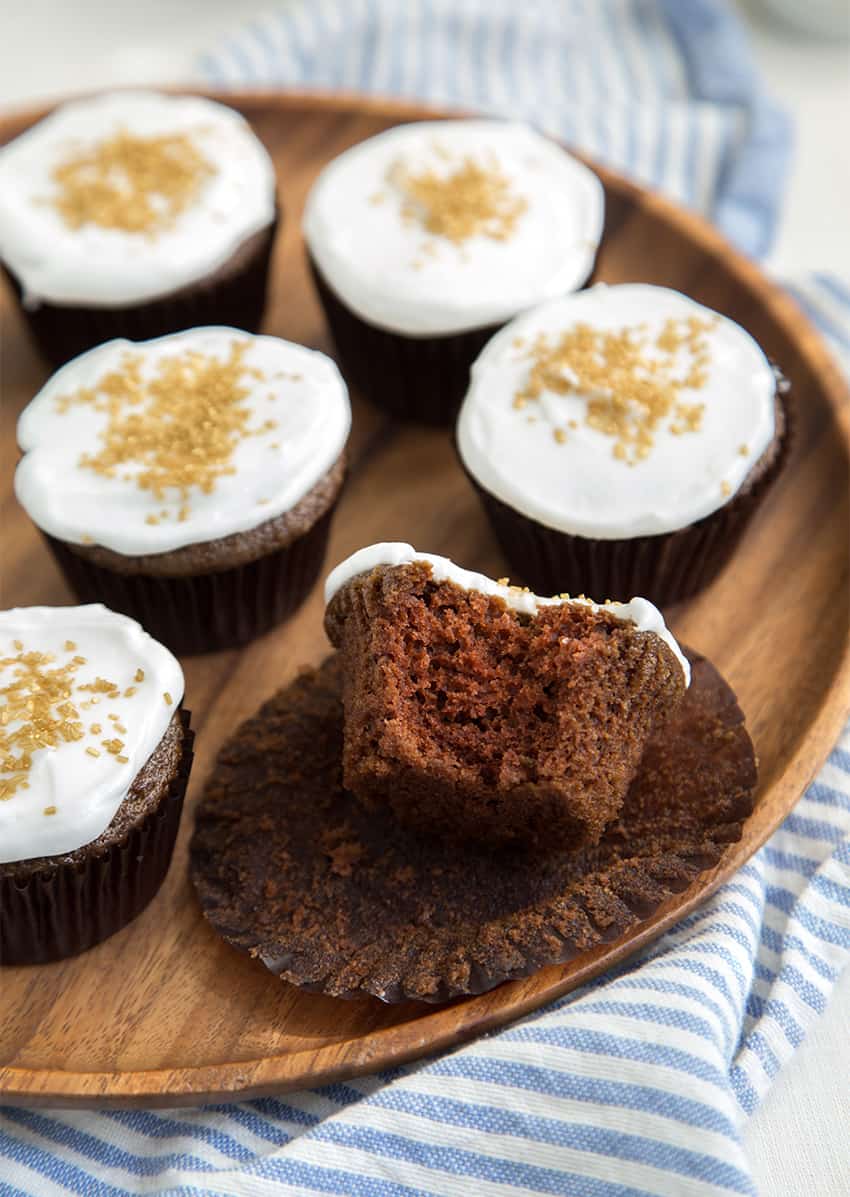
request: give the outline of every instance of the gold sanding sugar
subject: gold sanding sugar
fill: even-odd
[[[585,420],[587,425],[613,439],[613,456],[631,465],[647,457],[653,448],[655,433],[665,423],[674,436],[699,431],[705,404],[684,402],[682,392],[704,388],[708,378],[709,348],[705,333],[714,322],[691,316],[683,320],[668,319],[654,341],[647,337],[642,326],[613,331],[596,329],[581,322],[559,336],[554,342],[541,333],[529,349],[530,368],[527,381],[514,397],[514,407],[519,411],[545,394],[585,396],[587,401]],[[567,439],[557,429],[554,435],[559,444]]]
[[[51,172],[57,191],[50,201],[69,228],[76,229],[88,224],[135,234],[153,236],[172,227],[178,218],[197,198],[204,184],[216,171],[186,133],[144,137],[121,130],[113,136],[69,157]]]
[[[187,501],[194,490],[210,494],[219,478],[236,473],[231,458],[238,444],[247,437],[261,435],[277,427],[273,419],[251,428],[251,411],[245,402],[250,392],[242,377],[260,374],[244,364],[248,341],[232,342],[227,358],[221,359],[192,350],[161,359],[152,378],[143,378],[141,357],[132,353],[125,354],[118,368],[103,377],[95,386],[58,398],[57,409],[61,414],[74,404],[88,404],[107,415],[106,425],[99,434],[100,447],[81,456],[79,465],[109,478],[124,477],[123,468],[131,464],[138,468],[132,476],[137,486],[161,501],[176,496],[180,501],[174,517],[185,520],[190,510]],[[145,521],[152,524],[169,515],[166,509],[155,515],[148,515]]]
[[[517,222],[527,207],[526,201],[515,193],[508,178],[500,171],[495,161],[482,162],[466,156],[456,168],[445,174],[429,169],[416,174],[397,161],[388,171],[388,181],[400,190],[403,196],[402,217],[406,222],[417,222],[430,234],[448,239],[458,245],[475,236],[484,236],[493,240],[504,241],[511,237],[515,230]]]
[[[98,677],[92,683],[78,684],[74,676],[87,659],[77,655],[61,666],[50,653],[26,650],[21,641],[14,641],[15,647],[21,645],[16,655],[0,658],[0,675],[7,679],[0,686],[0,801],[10,799],[19,789],[27,788],[27,778],[32,766],[32,754],[41,748],[57,748],[60,744],[84,739],[85,732],[80,711],[97,699],[78,702],[75,696],[80,693],[118,695],[118,687],[111,681]],[[111,755],[120,754],[125,744],[119,739],[103,740],[103,745]],[[89,746],[84,751],[93,758],[101,755],[99,749]],[[93,723],[89,729],[92,734],[101,733],[101,724]],[[126,735],[126,729],[120,724],[116,729]],[[55,813],[55,809],[46,808],[44,814]]]

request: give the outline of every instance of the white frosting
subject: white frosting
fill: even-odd
[[[65,608],[33,607],[0,611],[0,662],[18,657],[17,640],[25,651],[51,654],[55,659],[45,669],[59,669],[78,655],[87,662],[70,675],[71,701],[78,710],[83,737],[32,751],[27,783],[0,802],[0,863],[70,853],[96,839],[107,829],[136,776],[160,742],[183,696],[184,682],[180,664],[168,650],[142,630],[138,623],[99,604]],[[94,695],[99,701],[85,710],[79,704],[91,701],[93,694],[77,689],[99,678],[120,686],[121,696]],[[0,689],[15,679],[15,664],[0,664]],[[118,738],[123,744],[119,754],[108,752],[102,742]],[[20,721],[10,720],[2,730],[9,735],[21,727]],[[118,715],[119,732],[108,714]],[[123,696],[127,687],[135,688],[135,694]],[[145,674],[142,681],[135,680],[139,669]],[[0,712],[7,702],[0,694]],[[91,725],[100,725],[101,732],[92,732]],[[0,781],[10,776],[0,771]]]
[[[326,166],[309,194],[302,227],[310,251],[323,277],[348,307],[370,323],[413,337],[455,333],[508,320],[522,310],[583,285],[591,272],[603,225],[604,193],[597,176],[553,142],[524,124],[481,119],[407,124],[393,128],[350,149]],[[442,176],[458,167],[468,156],[480,164],[494,159],[516,195],[528,205],[507,240],[496,240],[479,234],[459,244],[427,233],[419,223],[402,220],[402,193],[385,176],[399,162],[415,174],[431,169]]]
[[[162,95],[142,90],[102,94],[68,103],[0,150],[0,256],[22,285],[28,306],[44,301],[60,304],[112,307],[129,306],[173,292],[220,268],[246,240],[272,223],[275,211],[275,174],[270,157],[240,113],[203,98]],[[68,227],[50,200],[57,192],[51,173],[73,153],[93,147],[123,129],[136,136],[187,134],[215,172],[204,181],[198,199],[179,215],[174,225],[153,236],[106,228],[90,223],[76,229]]]
[[[225,328],[202,328],[142,343],[114,340],[73,360],[57,372],[24,410],[18,422],[18,442],[24,454],[15,475],[15,493],[32,520],[43,530],[71,544],[96,543],[128,556],[154,554],[246,531],[292,508],[323,476],[342,454],[350,429],[351,415],[346,386],[334,362],[323,354],[286,341]],[[74,403],[61,412],[56,401],[83,388],[97,388],[99,380],[119,366],[128,352],[143,355],[143,379],[151,378],[162,360],[191,350],[224,361],[234,342],[248,344],[240,383],[249,389],[243,402],[250,412],[249,427],[260,428],[270,419],[275,426],[239,440],[230,459],[235,473],[219,477],[209,494],[195,487],[186,501],[175,488],[163,499],[136,484],[137,464],[124,466],[111,478],[80,465],[81,454],[98,450],[109,417],[89,403]],[[170,514],[155,524],[146,520],[159,517],[164,509]],[[182,520],[177,516],[184,503],[189,509]],[[263,378],[251,377],[250,370],[259,369]]]
[[[623,621],[633,623],[637,631],[655,633],[668,645],[682,667],[686,686],[690,685],[690,666],[674,637],[667,627],[660,611],[648,600],[637,596],[627,603],[613,602],[598,604],[586,598],[540,597],[530,592],[501,584],[482,574],[461,568],[445,557],[417,552],[409,543],[385,542],[366,547],[351,555],[332,570],[325,582],[325,603],[329,603],[337,592],[355,577],[381,566],[396,567],[419,562],[429,565],[435,582],[449,581],[464,589],[500,598],[512,609],[533,617],[542,608],[566,605],[588,607],[594,612],[603,611]]]
[[[581,536],[608,539],[665,533],[688,525],[721,507],[738,489],[773,439],[775,428],[775,376],[762,350],[743,328],[673,290],[641,284],[599,285],[526,313],[503,329],[488,343],[472,368],[471,384],[459,416],[456,439],[463,464],[482,487],[502,501],[546,527]],[[543,393],[540,400],[516,410],[513,399],[528,381],[530,343],[541,333],[552,341],[579,322],[610,331],[646,324],[646,335],[653,340],[669,318],[684,319],[694,316],[715,321],[704,334],[710,353],[706,386],[681,391],[681,400],[705,405],[699,431],[674,435],[667,421],[654,432],[654,446],[647,457],[631,465],[614,457],[614,439],[586,424],[588,395]],[[564,444],[555,440],[555,429],[568,429]]]

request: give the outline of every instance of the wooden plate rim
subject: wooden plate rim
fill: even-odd
[[[333,1064],[337,1044],[275,1056],[174,1069],[90,1072],[0,1067],[0,1098],[4,1103],[23,1102],[33,1105],[114,1108],[123,1105],[174,1106],[187,1099],[193,1104],[229,1096],[244,1100],[307,1085],[314,1086],[404,1063],[423,1053],[443,1050],[522,1016],[586,982],[646,945],[698,906],[745,863],[781,823],[828,756],[850,714],[850,638],[849,634],[832,680],[796,753],[768,791],[779,801],[768,802],[760,790],[758,807],[748,822],[750,838],[730,847],[717,867],[683,893],[666,901],[638,932],[593,950],[580,962],[547,968],[528,980],[508,983],[499,989],[500,1003],[492,1006],[493,992],[431,1009],[413,1022],[390,1025],[358,1041],[356,1056],[349,1040],[345,1065]],[[788,293],[762,273],[758,265],[737,250],[703,217],[595,162],[591,163],[607,190],[625,195],[632,203],[652,211],[706,253],[724,259],[724,268],[767,308],[819,381],[845,448],[850,457],[850,395],[842,373],[817,331]],[[395,122],[458,114],[412,101],[321,91],[281,92],[273,89],[195,90],[191,91],[236,106],[329,112],[340,116],[369,114]],[[0,120],[0,143],[12,132],[43,117],[56,103],[8,113]],[[455,1016],[441,1032],[430,1038],[422,1025],[451,1011]],[[530,980],[536,982],[532,991],[522,995]],[[385,1039],[404,1040],[386,1047]]]

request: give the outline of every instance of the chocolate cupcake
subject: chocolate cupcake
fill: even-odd
[[[652,739],[618,817],[595,848],[544,851],[466,844],[447,849],[444,839],[426,836],[367,810],[342,784],[344,664],[339,653],[277,694],[236,732],[219,755],[197,811],[191,854],[191,873],[205,916],[224,939],[290,983],[338,997],[437,1002],[488,990],[502,982],[579,956],[635,930],[669,895],[683,890],[740,838],[743,821],[751,813],[757,776],[755,753],[733,693],[709,661],[689,652],[693,680],[675,714]]]
[[[480,119],[414,123],[398,126],[349,149],[323,169],[308,197],[302,226],[316,282],[346,375],[374,404],[399,417],[433,424],[450,422],[467,387],[470,364],[495,330],[523,310],[587,283],[603,228],[604,193],[597,176],[553,142],[520,123]]]
[[[458,567],[448,559],[417,552],[407,544],[377,544],[356,553],[333,570],[326,583],[328,637],[342,654],[345,716],[343,771],[345,785],[376,815],[451,841],[474,839],[490,843],[536,841],[545,846],[595,844],[617,814],[652,733],[675,711],[689,682],[690,668],[656,608],[642,599],[599,606],[583,599],[542,598]]]
[[[34,964],[77,954],[110,936],[138,915],[158,890],[168,870],[192,759],[192,738],[188,713],[182,710],[183,676],[177,660],[133,621],[98,605],[64,608],[23,608],[0,612],[0,964]]]
[[[24,317],[40,350],[55,365],[111,338],[147,339],[199,325],[224,323],[256,332],[262,318],[271,253],[277,220],[275,173],[271,159],[244,119],[232,109],[203,98],[122,90],[68,103],[0,150],[0,260],[21,302]]]
[[[260,635],[295,610],[312,587],[323,561],[331,517],[343,483],[350,410],[346,388],[334,363],[324,355],[276,338],[254,337],[228,328],[205,328],[139,344],[116,340],[73,360],[53,376],[20,416],[17,435],[24,455],[15,475],[16,496],[45,537],[72,590],[84,601],[101,601],[139,620],[175,652],[190,653],[232,647]]]
[[[787,457],[789,438],[786,386],[754,340],[737,324],[677,292],[645,284],[600,285],[522,315],[494,337],[476,361],[457,425],[457,446],[463,464],[480,497],[513,574],[536,590],[591,593],[595,597],[641,594],[662,606],[689,597],[708,585],[725,564]]]

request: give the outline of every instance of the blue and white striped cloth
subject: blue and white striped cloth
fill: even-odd
[[[125,1192],[240,1195],[329,1193],[379,1197],[542,1193],[594,1197],[754,1193],[741,1138],[742,1125],[820,1012],[850,951],[850,728],[814,784],[767,846],[705,906],[616,972],[515,1025],[451,1054],[388,1074],[267,1100],[193,1110],[79,1113],[0,1109],[0,1193],[113,1195]],[[293,0],[267,20],[242,32],[203,65],[216,84],[280,84],[391,93],[527,117],[592,154],[714,216],[730,236],[752,254],[763,253],[769,242],[789,150],[787,122],[762,93],[738,24],[719,0]],[[794,290],[850,370],[850,289],[827,277],[811,277]]]

